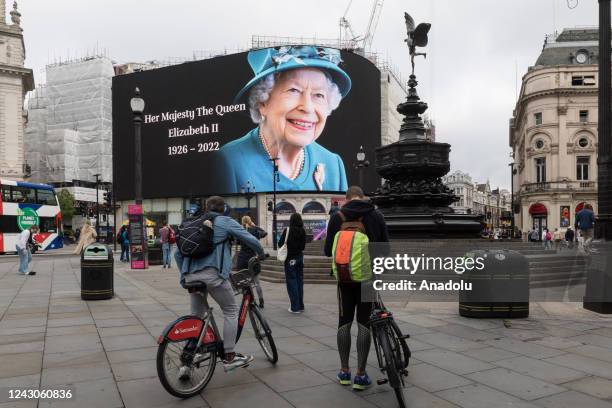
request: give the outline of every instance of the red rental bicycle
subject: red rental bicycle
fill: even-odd
[[[210,306],[203,317],[189,315],[180,317],[168,325],[158,339],[157,366],[158,377],[166,390],[171,394],[180,398],[188,398],[197,394],[206,387],[213,375],[217,361],[224,356],[223,341],[213,316]],[[248,268],[230,275],[230,280],[236,292],[243,294],[238,323],[237,343],[240,337],[248,314],[257,340],[261,346],[267,359],[274,365],[278,359],[278,354],[270,328],[260,308],[254,301],[253,291],[255,284],[253,278],[259,274],[261,270],[260,258],[254,257],[248,261]],[[205,290],[205,284],[201,282],[190,282],[184,288],[199,291]]]

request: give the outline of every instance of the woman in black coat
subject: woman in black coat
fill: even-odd
[[[289,228],[284,230],[280,238],[279,247],[284,245],[288,231],[289,235],[287,242],[287,258],[284,263],[287,289],[289,297],[291,303],[288,311],[292,313],[300,313],[304,311],[303,291],[304,281],[303,272],[304,268],[303,255],[303,251],[305,247],[305,242],[306,234],[300,214],[295,213],[291,215]]]

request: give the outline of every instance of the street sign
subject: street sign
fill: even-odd
[[[27,207],[18,210],[17,223],[20,230],[22,231],[29,228],[34,225],[39,226],[39,217],[35,210],[31,208]]]

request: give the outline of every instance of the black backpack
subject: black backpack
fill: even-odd
[[[196,214],[195,216],[185,219],[180,225],[176,234],[176,242],[178,249],[183,256],[194,258],[201,258],[210,255],[214,250],[216,245],[214,242],[214,229],[204,224],[208,220],[214,224],[214,219],[218,216],[207,213],[202,214]]]

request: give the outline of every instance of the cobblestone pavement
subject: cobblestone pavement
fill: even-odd
[[[333,285],[306,285],[306,313],[299,315],[288,314],[285,285],[263,283],[266,300],[266,312],[281,356],[277,366],[270,366],[248,329],[236,349],[255,355],[256,361],[249,367],[229,374],[216,370],[212,381],[200,396],[182,401],[167,394],[158,381],[155,367],[156,339],[164,326],[178,316],[188,312],[188,296],[178,285],[177,270],[154,266],[145,271],[130,271],[121,263],[115,263],[115,296],[112,300],[84,302],[80,298],[79,258],[64,255],[55,257],[35,257],[34,268],[38,274],[29,278],[17,275],[17,259],[0,257],[0,407],[351,407],[395,407],[394,397],[388,385],[374,386],[359,394],[334,382],[339,363],[336,347],[336,295]],[[459,317],[456,303],[418,304],[392,306],[403,331],[412,335],[409,344],[413,352],[405,395],[409,407],[555,407],[612,407],[612,318],[583,310],[580,304],[560,303],[531,304],[531,318],[510,321],[506,326],[502,320],[478,320]],[[70,400],[10,400],[9,389],[71,389],[75,396]],[[370,354],[369,374],[375,379],[380,375]]]

